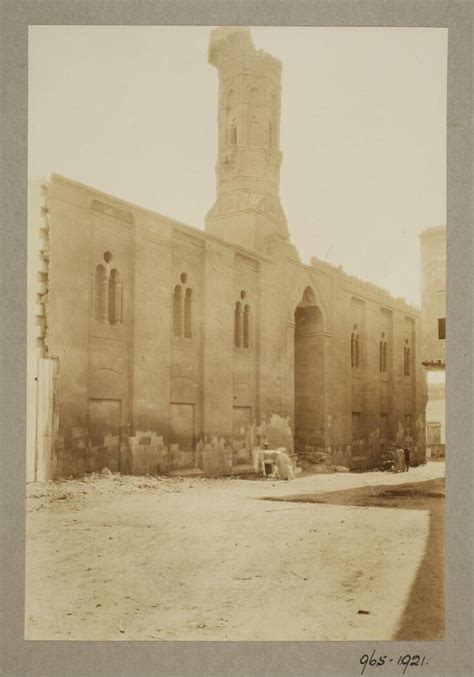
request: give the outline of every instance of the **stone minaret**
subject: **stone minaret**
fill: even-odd
[[[279,243],[289,243],[286,217],[280,202],[279,193],[280,168],[282,157],[279,138],[281,91],[281,61],[255,48],[248,28],[220,27],[211,31],[209,50],[209,63],[217,68],[219,80],[218,107],[218,154],[216,167],[217,185],[217,200],[206,216],[206,231],[232,242],[265,254],[273,252]]]

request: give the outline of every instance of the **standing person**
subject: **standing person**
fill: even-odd
[[[405,471],[409,471],[410,465],[410,450],[408,446],[407,444],[404,449],[405,470]]]
[[[404,454],[404,450],[400,444],[397,444],[395,454],[395,472],[401,472],[405,470]]]

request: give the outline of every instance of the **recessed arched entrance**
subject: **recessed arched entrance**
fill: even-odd
[[[294,318],[295,322],[294,337],[294,428],[295,452],[303,456],[307,447],[311,447],[314,451],[323,450],[324,446],[324,377],[325,341],[323,317],[320,309],[316,303],[315,295],[311,287],[307,287],[303,294],[303,298],[296,308]]]

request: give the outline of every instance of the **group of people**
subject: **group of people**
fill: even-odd
[[[392,470],[395,472],[401,472],[405,471],[408,472],[410,468],[410,449],[407,445],[403,448],[400,444],[396,448],[389,451],[388,458],[384,461],[382,466],[383,470]]]
[[[269,445],[266,442],[262,444],[263,449],[258,447],[254,449],[253,460],[255,471],[265,477],[284,479],[294,479],[294,472],[290,458],[285,448],[269,449]],[[382,465],[382,470],[397,472],[408,472],[410,468],[410,460],[411,452],[409,447],[399,444],[394,448],[390,449],[386,455]]]

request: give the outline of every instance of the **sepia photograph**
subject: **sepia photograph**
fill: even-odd
[[[446,217],[448,32],[446,28],[384,27],[29,25],[28,38],[28,306],[27,341],[25,639],[80,641],[360,641],[445,639],[445,548],[446,370]]]

